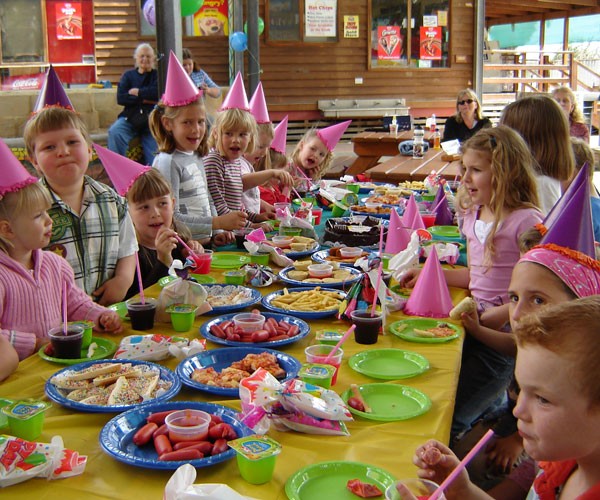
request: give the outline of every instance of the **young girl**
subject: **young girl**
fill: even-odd
[[[127,197],[130,214],[135,227],[139,246],[139,259],[144,288],[153,285],[161,278],[168,275],[168,271],[174,259],[178,259],[185,262],[188,252],[178,241],[174,235],[178,234],[194,252],[201,253],[204,247],[198,242],[191,239],[191,234],[184,224],[173,219],[175,201],[169,183],[158,170],[153,169],[137,177],[127,193]],[[139,293],[139,285],[136,279],[127,293],[127,298]]]
[[[507,127],[500,126],[481,130],[464,144],[462,160],[464,175],[456,198],[463,217],[462,230],[466,237],[469,260],[468,268],[444,271],[448,285],[468,288],[477,303],[482,322],[487,327],[496,319],[485,314],[486,309],[496,312],[498,306],[508,303],[508,288],[512,270],[519,258],[518,235],[543,220],[536,206],[538,201],[532,167],[532,159],[527,147],[518,134]],[[465,343],[456,400],[452,433],[455,437],[468,430],[471,424],[484,413],[497,398],[502,395],[513,373],[514,359],[468,336]],[[417,271],[412,270],[402,281],[413,286]]]
[[[577,100],[572,90],[567,87],[558,87],[552,91],[552,97],[555,99],[562,109],[569,122],[569,129],[571,137],[580,138],[589,144],[589,129],[582,111],[578,108]]]
[[[246,216],[239,208],[230,212],[217,214],[208,190],[202,159],[207,150],[206,125],[206,113],[201,94],[191,81],[176,58],[172,55],[169,64],[169,75],[166,91],[161,100],[150,115],[150,129],[157,142],[160,152],[154,160],[153,167],[159,170],[171,185],[175,200],[175,219],[187,225],[194,239],[198,240],[204,245],[210,244],[214,232],[213,242],[217,245],[224,245],[234,240],[231,231],[245,226]],[[218,230],[225,230],[228,232],[215,232]]]
[[[99,331],[119,333],[122,329],[120,318],[116,313],[97,304],[82,290],[76,286],[73,271],[66,260],[51,252],[41,250],[49,243],[52,232],[52,221],[47,212],[51,205],[50,195],[44,187],[27,173],[15,158],[13,166],[5,164],[5,169],[23,170],[22,178],[34,179],[24,187],[17,186],[12,192],[6,192],[0,201],[0,334],[9,340],[21,359],[31,355],[43,344],[48,342],[48,330],[62,324],[62,291],[66,286],[68,320],[92,320]]]

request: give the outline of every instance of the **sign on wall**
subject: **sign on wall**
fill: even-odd
[[[430,27],[422,26],[420,29],[420,59],[425,60],[440,60],[442,57],[442,27]]]
[[[59,2],[55,5],[57,26],[56,31],[56,36],[58,40],[64,40],[81,39],[83,38],[81,2]]]
[[[337,0],[305,0],[305,37],[333,37],[337,36]]]
[[[344,38],[359,38],[359,15],[344,15]]]
[[[400,26],[378,26],[377,42],[377,58],[381,60],[398,60],[400,57],[402,46],[402,40],[400,32]]]

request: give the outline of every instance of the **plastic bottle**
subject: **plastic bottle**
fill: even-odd
[[[441,149],[441,135],[438,129],[436,127],[433,132],[432,140],[433,144],[433,148],[437,150]]]
[[[422,159],[424,155],[424,148],[423,144],[424,140],[424,130],[418,125],[414,128],[413,143],[413,159]]]
[[[396,115],[393,115],[392,118],[390,125],[390,134],[397,136],[398,129],[398,125],[396,117]]]
[[[433,132],[435,131],[437,126],[436,121],[436,115],[434,114],[432,114],[430,121],[430,131]]]

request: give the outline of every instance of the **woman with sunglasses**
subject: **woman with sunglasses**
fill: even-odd
[[[464,89],[459,92],[457,99],[457,113],[446,120],[442,141],[457,139],[462,143],[474,135],[475,133],[484,128],[491,127],[492,125],[489,119],[482,116],[480,103],[475,93],[470,89]]]

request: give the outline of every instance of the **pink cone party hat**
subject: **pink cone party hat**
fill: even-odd
[[[391,253],[396,254],[406,249],[410,240],[410,231],[405,228],[400,217],[395,209],[390,210],[390,217],[385,248],[385,253]]]
[[[15,192],[25,187],[38,181],[38,178],[32,176],[15,156],[5,142],[0,139],[0,161],[2,165],[2,174],[0,177],[0,199],[8,193]]]
[[[50,66],[41,90],[34,106],[33,112],[36,113],[47,106],[58,106],[70,109],[74,109],[73,105],[68,97],[64,88],[60,80],[53,67],[54,66]]]
[[[220,111],[231,109],[242,109],[250,112],[250,109],[245,90],[241,73],[238,72],[232,85],[221,106]]]
[[[415,213],[410,225],[406,226],[413,230],[424,229],[426,229],[426,227],[422,217],[421,216],[420,212],[417,210]]]
[[[114,188],[120,196],[125,196],[127,192],[137,178],[144,173],[152,169],[151,167],[142,165],[136,162],[107,149],[97,144],[93,144],[94,148],[108,175],[112,183]]]
[[[283,119],[274,129],[274,137],[272,142],[270,148],[282,154],[286,154],[287,131],[288,123],[288,116],[286,115]]]
[[[431,251],[418,278],[414,288],[404,308],[404,313],[412,316],[433,317],[438,318],[447,317],[453,306],[447,284],[434,246]]]
[[[346,130],[352,121],[353,120],[349,120],[333,125],[317,131],[317,135],[321,140],[330,152],[332,152]]]
[[[415,216],[415,213],[418,213],[418,208],[413,194],[411,194],[406,204],[405,210],[402,217],[402,225],[406,227],[412,227],[412,222]]]
[[[573,250],[582,252],[595,260],[594,237],[591,213],[589,175],[588,167],[586,164],[580,171],[567,190],[551,210],[544,222],[547,231],[541,240],[541,244],[555,244]]]
[[[249,103],[250,111],[256,120],[257,124],[264,124],[271,123],[267,107],[263,89],[262,82],[259,83]]]
[[[165,91],[161,98],[162,103],[167,106],[174,107],[184,106],[197,100],[203,94],[202,90],[198,89],[179,61],[176,55],[171,51],[169,57],[166,82]]]

